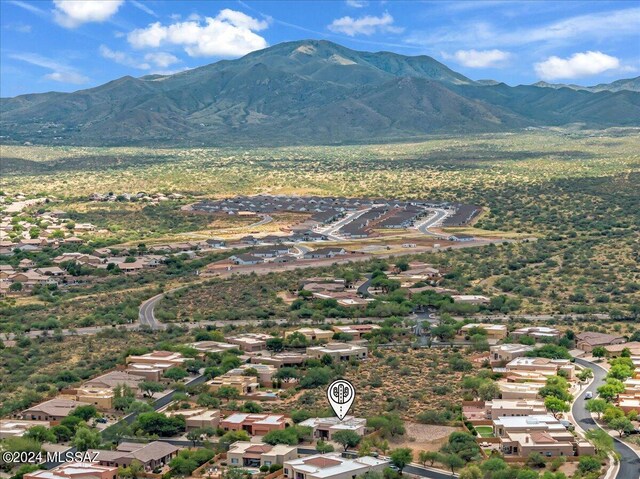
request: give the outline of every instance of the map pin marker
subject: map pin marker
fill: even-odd
[[[350,382],[341,379],[333,382],[327,389],[327,397],[330,405],[338,418],[342,421],[347,414],[353,403],[355,398],[355,388]]]

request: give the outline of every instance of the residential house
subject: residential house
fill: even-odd
[[[539,398],[539,390],[545,385],[542,383],[518,383],[503,381],[499,381],[498,384],[503,399],[534,399]]]
[[[273,445],[240,441],[231,444],[227,456],[227,464],[232,467],[242,467],[259,468],[263,466],[271,466],[275,464],[282,465],[286,461],[298,458],[297,447],[281,444]]]
[[[305,259],[313,259],[332,258],[336,256],[345,255],[348,253],[344,248],[334,247],[327,247],[325,248],[320,248],[316,250],[305,253],[303,257]]]
[[[228,343],[236,345],[241,350],[247,352],[254,352],[266,349],[266,340],[270,339],[273,337],[267,334],[251,333],[243,334],[226,338]]]
[[[572,379],[575,374],[575,367],[569,360],[561,359],[552,359],[536,357],[523,357],[516,357],[505,366],[508,373],[521,372],[527,372],[536,373],[544,377],[556,375],[562,371],[568,379]]]
[[[486,419],[493,419],[501,417],[518,416],[528,416],[545,415],[547,411],[543,400],[539,399],[492,399],[494,400],[485,402]]]
[[[509,455],[514,455],[527,458],[531,453],[536,452],[548,457],[565,456],[573,456],[578,453],[585,454],[593,454],[595,449],[586,442],[576,438],[569,430],[551,415],[531,415],[527,416],[518,416],[500,417],[494,420],[493,430],[496,437],[500,438],[502,453]]]
[[[289,331],[285,332],[285,338],[290,337],[291,335],[296,333],[301,334],[309,341],[328,341],[332,340],[334,333],[332,330],[328,330],[316,328],[300,328],[293,331]]]
[[[274,377],[278,370],[277,368],[271,365],[263,364],[243,364],[237,368],[227,371],[226,375],[233,375],[257,377],[258,380],[261,386],[267,387],[271,387]]]
[[[21,412],[22,417],[27,420],[50,421],[59,421],[65,418],[75,409],[80,406],[91,405],[88,403],[69,399],[55,398],[33,406]]]
[[[375,472],[382,473],[389,465],[389,460],[365,456],[351,459],[343,457],[340,453],[329,453],[327,454],[318,454],[297,459],[286,461],[283,466],[284,479],[353,479],[361,476],[368,472]]]
[[[249,253],[243,253],[245,254],[234,255],[229,258],[233,262],[238,265],[253,265],[263,263],[264,259],[260,257],[255,256]]]
[[[360,436],[364,436],[366,429],[366,419],[362,418],[356,418],[352,416],[346,416],[342,421],[337,417],[315,418],[310,418],[300,423],[299,426],[304,426],[311,427],[313,431],[313,437],[324,440],[332,440],[335,433],[337,432],[346,430],[354,432]]]
[[[235,388],[239,396],[248,396],[256,392],[259,388],[260,384],[255,376],[248,376],[231,374],[226,374],[218,376],[207,382],[209,386],[210,391],[215,392],[224,387],[230,387]]]
[[[354,324],[350,325],[339,325],[333,326],[333,331],[336,333],[341,333],[348,334],[352,336],[354,340],[358,340],[362,338],[362,336],[375,330],[381,328],[377,325],[373,324]]]
[[[114,466],[104,466],[94,462],[68,462],[50,469],[40,469],[23,474],[23,479],[117,479],[118,475],[118,468]]]
[[[278,353],[268,356],[264,356],[260,355],[252,356],[250,360],[252,364],[266,364],[271,365],[277,368],[288,367],[301,367],[309,358],[308,354],[299,353],[285,352],[283,353]]]
[[[451,297],[455,303],[471,304],[475,305],[490,304],[490,298],[480,295],[452,295]]]
[[[50,426],[49,422],[45,421],[24,420],[14,419],[2,419],[0,422],[0,440],[11,437],[22,437],[26,431],[35,426],[42,426],[47,428]]]
[[[167,464],[177,455],[179,448],[169,443],[157,441],[154,441],[147,444],[138,443],[122,442],[117,446],[115,450],[88,450],[91,455],[97,453],[97,460],[101,465],[117,467],[127,467],[135,460],[139,461],[142,465],[145,471],[152,471]]]
[[[187,432],[193,430],[204,428],[209,428],[216,429],[220,422],[220,410],[212,410],[205,408],[197,408],[195,409],[180,409],[173,411],[165,411],[164,414],[170,417],[177,416],[182,416],[185,418],[186,430]]]
[[[507,337],[508,330],[506,325],[500,324],[478,323],[468,323],[461,327],[458,333],[458,338],[465,338],[469,336],[473,333],[473,330],[479,329],[485,331],[487,335],[487,339],[499,340]]]
[[[576,342],[576,347],[586,352],[592,352],[595,347],[613,345],[625,343],[626,339],[621,335],[615,335],[596,332],[582,332],[577,334],[575,338]]]
[[[92,404],[99,410],[106,411],[113,409],[113,401],[115,394],[113,390],[108,388],[102,388],[92,387],[82,387],[76,390],[75,396],[77,401]]]
[[[243,430],[253,436],[262,436],[271,431],[284,429],[288,426],[287,419],[282,415],[258,414],[238,413],[234,413],[220,421],[220,427],[225,431],[238,431]]]
[[[352,344],[333,342],[320,346],[308,347],[306,350],[307,355],[312,358],[320,359],[326,355],[330,356],[334,361],[348,361],[352,359],[367,359],[367,348],[365,347]]]
[[[509,362],[518,357],[524,356],[529,352],[534,350],[533,346],[517,344],[502,344],[498,345],[490,346],[490,362],[492,365],[503,364]]]
[[[125,371],[112,371],[87,381],[81,387],[88,388],[109,389],[113,390],[119,386],[125,386],[132,390],[134,394],[139,394],[139,383],[145,379],[138,375],[131,374]]]
[[[561,333],[558,329],[550,327],[524,327],[515,330],[510,333],[510,336],[516,339],[523,337],[529,337],[533,338],[537,340],[554,339],[561,337]]]

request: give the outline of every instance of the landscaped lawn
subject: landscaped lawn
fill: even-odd
[[[475,426],[475,429],[481,437],[494,437],[493,431],[492,427],[488,426]]]

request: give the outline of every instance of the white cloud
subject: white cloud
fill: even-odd
[[[86,84],[89,80],[87,77],[76,72],[64,71],[59,72],[53,72],[44,76],[46,79],[62,83],[75,84],[79,85]]]
[[[352,8],[362,8],[368,6],[369,2],[365,0],[346,0],[346,5]]]
[[[362,35],[371,35],[377,32],[382,33],[401,33],[405,29],[393,25],[394,19],[389,13],[385,12],[382,16],[378,17],[369,15],[363,16],[356,19],[347,16],[334,20],[327,28],[333,32],[345,34],[349,36]]]
[[[549,23],[524,28],[506,29],[501,29],[487,22],[475,22],[461,25],[455,29],[448,27],[427,32],[412,32],[405,40],[411,44],[445,47],[450,46],[472,46],[476,48],[489,48],[502,46],[511,47],[536,43],[546,45],[568,44],[582,42],[586,39],[592,39],[600,41],[610,38],[619,38],[631,35],[637,35],[640,22],[640,7],[624,9],[581,15]]]
[[[226,56],[230,57],[242,55],[268,46],[266,40],[254,32],[263,30],[268,27],[269,22],[265,20],[258,20],[241,12],[224,9],[214,18],[206,17],[203,24],[198,20],[174,23],[166,26],[158,22],[151,24],[145,28],[134,30],[128,34],[128,41],[135,48],[157,48],[163,45],[178,45],[183,46],[188,55],[193,57],[200,56]]]
[[[63,83],[80,84],[84,84],[88,82],[89,78],[79,73],[76,69],[58,61],[37,54],[29,53],[16,53],[9,56],[14,59],[19,60],[44,69],[51,70],[51,72],[43,76],[46,79]]]
[[[143,3],[136,0],[130,0],[130,2],[133,6],[146,13],[152,16],[157,18],[158,14],[153,10]]]
[[[180,61],[177,57],[169,53],[165,52],[153,52],[145,55],[144,57],[145,61],[149,62],[160,68],[165,68],[176,63]]]
[[[464,66],[472,68],[482,68],[499,66],[509,59],[510,53],[498,49],[488,50],[483,50],[479,51],[474,49],[469,50],[458,50],[452,55],[444,53],[442,54],[445,59],[452,59]]]
[[[101,56],[111,60],[119,64],[143,70],[149,70],[155,67],[164,69],[180,61],[176,56],[166,52],[153,52],[145,54],[143,60],[135,58],[125,52],[113,50],[102,44],[99,49]]]
[[[136,60],[125,52],[112,50],[108,47],[104,45],[100,45],[99,51],[102,57],[113,61],[119,64],[143,70],[147,70],[151,68],[150,64]]]
[[[583,77],[598,74],[608,70],[617,69],[621,66],[618,58],[603,53],[598,51],[588,51],[583,53],[576,53],[570,57],[566,58],[560,58],[556,56],[551,56],[547,60],[535,64],[534,67],[536,72],[540,78],[547,80],[566,78],[567,79]]]
[[[53,12],[55,22],[66,28],[75,28],[82,24],[92,22],[103,22],[109,19],[118,11],[119,7],[123,4],[124,0],[54,0],[55,8]]]

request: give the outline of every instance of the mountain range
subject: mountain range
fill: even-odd
[[[35,144],[189,146],[332,144],[396,141],[419,138],[428,135],[512,131],[530,127],[578,125],[590,128],[605,128],[615,126],[640,126],[640,95],[637,78],[589,88],[547,84],[511,86],[490,80],[474,81],[428,56],[405,56],[388,52],[371,53],[352,50],[328,41],[307,40],[279,44],[234,60],[226,60],[171,75],[127,76],[94,88],[70,93],[42,93],[0,99],[0,130],[2,143],[31,143]]]

